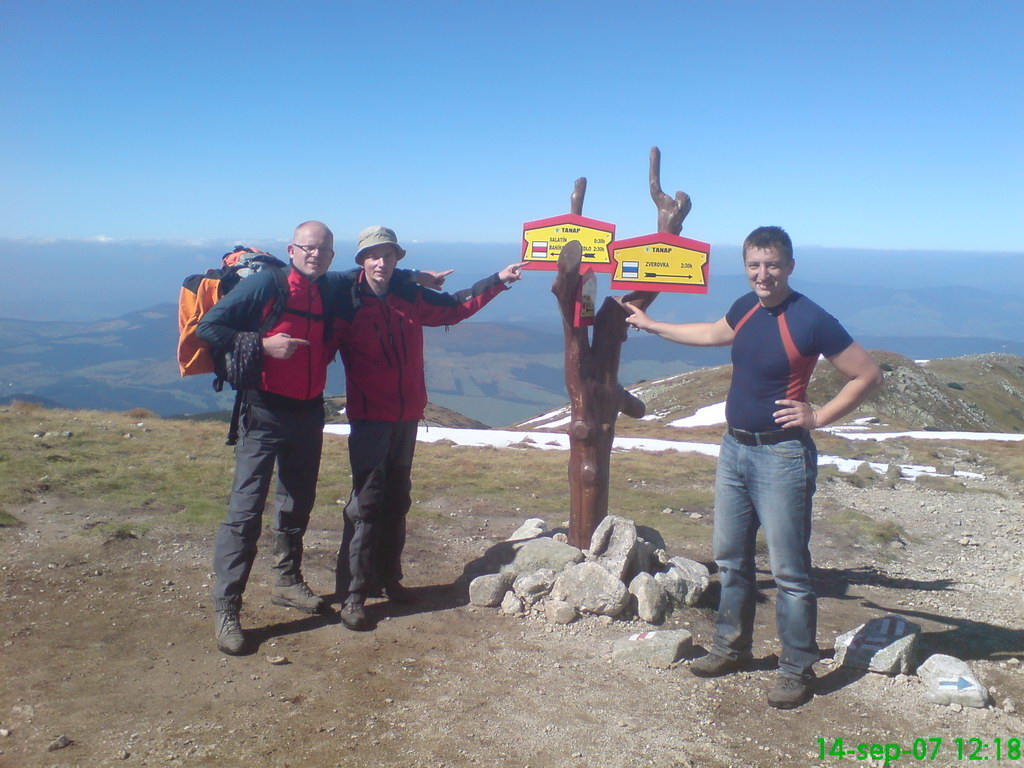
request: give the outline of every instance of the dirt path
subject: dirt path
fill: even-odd
[[[456,518],[413,518],[407,552],[408,583],[419,593],[417,607],[399,610],[384,600],[370,604],[375,631],[353,634],[333,616],[309,617],[269,605],[268,562],[261,552],[246,598],[243,621],[258,646],[249,656],[227,657],[214,648],[208,602],[211,534],[163,527],[157,520],[49,499],[13,512],[27,524],[0,535],[0,766],[373,766],[513,768],[555,766],[777,766],[842,765],[837,757],[820,758],[821,739],[912,746],[914,737],[945,739],[934,765],[960,765],[953,738],[1024,738],[1023,612],[1021,583],[1024,510],[1021,489],[987,480],[999,493],[939,493],[904,484],[897,489],[853,489],[841,481],[822,485],[819,508],[843,506],[893,518],[912,534],[902,547],[877,550],[820,521],[813,542],[821,597],[819,640],[827,650],[835,635],[892,610],[923,625],[926,647],[970,659],[983,683],[994,687],[995,708],[959,711],[924,703],[917,678],[860,677],[820,664],[819,696],[794,713],[770,710],[763,697],[774,676],[774,585],[764,572],[756,647],[761,669],[711,682],[693,678],[684,666],[663,670],[610,661],[611,642],[647,626],[588,618],[567,627],[501,616],[494,610],[471,607],[456,580],[463,566],[500,538],[479,531],[511,532],[520,520],[480,511]],[[339,530],[321,520],[307,535],[307,575],[314,588],[327,589]],[[712,594],[707,604],[675,619],[704,644],[710,638]],[[95,524],[131,522],[151,526],[138,538],[103,538]],[[60,735],[71,745],[47,752]]]

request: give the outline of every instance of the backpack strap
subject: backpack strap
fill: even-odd
[[[261,336],[267,333],[280,319],[282,314],[286,311],[289,292],[287,268],[274,266],[269,268],[273,275],[277,289],[275,298],[270,311],[259,329]]]
[[[228,434],[224,445],[233,446],[237,444],[238,436],[238,428],[240,420],[240,412],[244,397],[244,390],[236,390],[232,413],[229,424]]]
[[[259,337],[262,338],[278,321],[285,310],[289,293],[286,269],[282,267],[274,266],[268,267],[273,274],[276,287],[276,294],[271,308],[259,329]],[[236,392],[226,441],[225,445],[232,446],[237,445],[241,407],[245,398],[245,389],[238,388]],[[219,392],[223,386],[223,380],[220,376],[214,380],[214,388]]]

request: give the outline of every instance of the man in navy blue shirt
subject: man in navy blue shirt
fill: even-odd
[[[816,637],[817,604],[810,577],[811,508],[817,473],[817,452],[809,431],[827,425],[851,412],[883,382],[879,366],[830,314],[788,285],[795,264],[790,236],[779,227],[760,227],[747,236],[743,246],[744,266],[752,291],[738,299],[724,317],[714,322],[674,324],[655,321],[631,304],[628,324],[677,343],[698,346],[732,346],[733,373],[726,404],[727,431],[721,445],[716,476],[713,548],[720,575],[721,595],[712,652],[690,664],[692,673],[702,677],[716,677],[743,669],[751,660],[755,596],[755,535],[763,527],[777,589],[776,624],[782,648],[777,684],[768,694],[768,704],[779,709],[796,708],[812,698],[813,664],[819,659]],[[818,357],[823,356],[848,380],[833,398],[818,408],[806,401],[806,390]]]

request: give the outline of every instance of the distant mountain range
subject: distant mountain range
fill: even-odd
[[[210,375],[180,379],[174,355],[177,337],[175,304],[162,304],[143,311],[128,313],[116,319],[82,323],[0,320],[0,402],[16,399],[31,399],[65,407],[119,410],[142,407],[164,416],[220,410],[230,406],[231,394],[212,392]],[[465,322],[447,329],[426,329],[427,383],[431,401],[492,426],[506,426],[565,403],[562,335],[558,325],[542,328],[522,323]],[[671,344],[647,335],[630,333],[623,350],[620,377],[624,385],[729,362],[729,348],[692,348]],[[913,358],[933,358],[994,352],[1024,355],[1024,343],[995,338],[960,336],[863,336],[857,337],[868,349],[883,349]],[[344,393],[343,369],[338,363],[331,368],[327,390],[330,395]],[[507,301],[516,290],[494,302]],[[936,322],[953,322],[940,316]]]
[[[215,265],[233,242],[0,241],[7,291],[2,312],[18,319],[0,319],[0,401],[25,397],[73,408],[125,409],[142,406],[164,416],[227,408],[231,395],[213,393],[208,376],[180,379],[174,357],[177,334],[175,302],[183,277]],[[878,251],[798,247],[793,285],[838,317],[864,347],[892,352],[914,359],[993,353],[1024,354],[1024,254]],[[565,403],[561,320],[550,287],[554,272],[533,271],[470,320],[448,329],[427,329],[427,386],[432,401],[495,427],[511,424]],[[737,245],[712,248],[710,289],[707,295],[662,294],[650,309],[655,318],[677,322],[718,319],[747,288]],[[688,348],[632,332],[623,348],[620,377],[624,385],[729,362],[728,348]],[[456,291],[519,257],[519,244],[411,243],[401,266],[457,269],[446,287]],[[329,376],[327,394],[344,393],[343,368],[335,364]],[[334,268],[351,268],[351,244],[339,243]],[[250,242],[255,246],[284,255],[283,242]],[[608,295],[608,278],[600,277],[599,292]]]
[[[114,317],[176,299],[183,278],[219,264],[219,257],[238,241],[13,240],[0,238],[0,258],[7,290],[0,316],[24,320],[85,322]],[[961,290],[970,289],[995,296],[1020,299],[1024,294],[1024,252],[1008,253],[876,250],[797,246],[793,284],[848,323],[847,313],[835,307],[829,295],[819,295],[817,286],[833,286],[832,294],[858,290],[891,291],[889,307],[902,307],[901,293],[908,291],[928,308],[958,319],[965,328],[977,314],[973,305],[957,313]],[[513,239],[506,243],[404,242],[409,252],[401,265],[413,268],[456,269],[448,285],[457,290],[519,258],[521,244]],[[718,315],[738,293],[734,279],[742,275],[739,246],[715,243],[711,248],[709,296],[663,295],[658,310],[683,319],[700,319]],[[533,272],[522,287],[533,286],[531,291],[516,290],[480,319],[496,322],[542,320],[545,327],[555,314],[554,302],[547,294],[552,272]],[[334,269],[353,268],[354,243],[338,239]],[[284,241],[244,241],[286,258]],[[988,332],[958,330],[951,335],[1000,336]],[[924,329],[912,335],[943,335],[945,331]],[[1021,340],[1020,325],[1011,340]],[[865,312],[879,303],[869,299]],[[874,332],[854,326],[854,333]],[[619,233],[623,238],[644,233]]]

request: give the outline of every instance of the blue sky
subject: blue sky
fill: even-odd
[[[757,224],[781,224],[798,244],[869,248],[1024,251],[1024,2],[973,2],[686,2],[195,2],[3,0],[0,17],[0,238],[266,239],[287,237],[296,222],[322,218],[346,241],[368,223],[388,223],[404,240],[506,242],[518,240],[523,221],[564,213],[575,177],[589,178],[585,215],[617,223],[620,238],[651,233],[657,222],[646,184],[649,147],[661,147],[663,186],[688,191],[695,203],[683,234],[714,243],[737,243]]]

